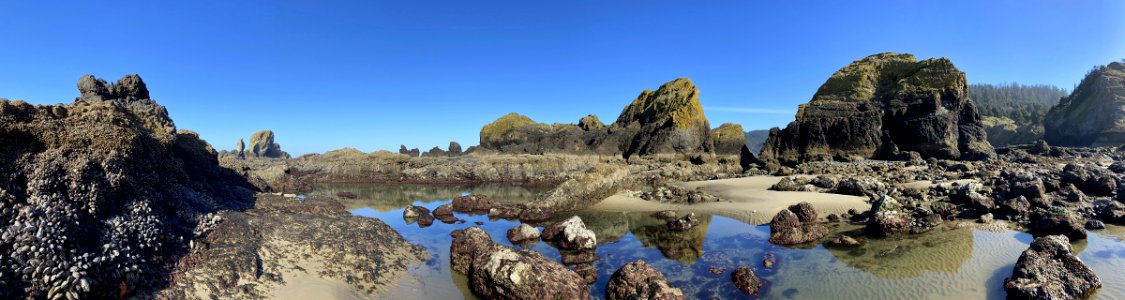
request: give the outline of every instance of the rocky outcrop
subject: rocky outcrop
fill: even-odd
[[[514,113],[503,116],[482,128],[480,135],[481,148],[507,153],[543,154],[548,153],[569,153],[619,155],[628,158],[635,155],[644,156],[654,154],[693,154],[712,151],[710,128],[698,98],[699,92],[690,79],[680,78],[664,84],[655,91],[645,90],[635,100],[625,107],[616,121],[607,128],[596,116],[591,115],[580,119],[578,124],[546,124],[538,123],[525,116]],[[730,154],[738,154],[737,148]]]
[[[486,299],[589,299],[588,285],[583,277],[558,263],[530,250],[517,250],[492,242],[487,233],[477,227],[470,227],[463,230],[455,230],[451,234],[454,238],[451,247],[451,270],[468,275],[470,289],[476,296]]]
[[[612,275],[607,286],[606,295],[606,300],[620,300],[643,299],[658,300],[685,299],[683,292],[678,288],[673,287],[668,283],[663,274],[642,260],[637,260],[624,265]]]
[[[816,223],[817,214],[808,203],[803,203],[791,206],[787,209],[781,211],[770,221],[770,242],[779,245],[795,245],[813,242],[825,237],[828,233],[828,229],[824,225]]]
[[[799,106],[795,121],[783,129],[772,129],[760,156],[763,161],[775,161],[785,165],[791,165],[806,161],[843,160],[847,161],[869,158],[896,158],[900,151],[913,151],[925,158],[933,157],[941,159],[981,159],[995,156],[974,104],[968,97],[966,76],[946,58],[919,61],[911,54],[882,53],[857,60],[833,74],[819,89],[810,102]]]
[[[746,136],[741,125],[732,123],[723,123],[718,127],[711,130],[709,134],[714,146],[714,151],[716,154],[735,155],[740,154],[743,147],[746,147]]]
[[[400,145],[399,154],[403,154],[408,156],[409,157],[418,157],[420,156],[420,152],[418,148],[406,149],[408,148],[404,145]]]
[[[1063,99],[1047,113],[1044,119],[1045,132],[1044,139],[1051,145],[1086,147],[1093,146],[1117,146],[1125,143],[1125,63],[1114,62],[1089,72],[1069,96]]]
[[[281,150],[280,145],[274,142],[275,134],[270,130],[263,130],[254,133],[250,139],[249,152],[244,155],[248,157],[263,158],[289,158],[289,154]]]
[[[1097,275],[1076,256],[1067,238],[1061,235],[1050,235],[1036,238],[1027,250],[1022,253],[1016,264],[1011,277],[1005,278],[1004,287],[1010,299],[1084,299],[1091,295],[1094,291],[1103,285]]]
[[[244,209],[253,204],[253,187],[231,170],[219,167],[215,151],[195,133],[177,129],[164,107],[151,100],[145,84],[138,75],[128,75],[113,84],[87,75],[77,83],[81,95],[71,104],[37,105],[0,99],[0,252],[0,299],[109,298],[127,297],[163,283],[167,270],[159,262],[174,261],[186,251],[198,220],[206,214],[225,209]]]
[[[1031,233],[1036,237],[1052,235],[1065,235],[1071,240],[1077,240],[1084,239],[1088,236],[1084,227],[1085,222],[1064,208],[1054,207],[1050,209],[1038,209],[1031,213],[1029,228]]]
[[[587,229],[581,218],[577,216],[573,216],[565,220],[550,225],[544,228],[541,236],[542,240],[556,244],[559,249],[570,250],[585,250],[594,249],[597,244],[596,236],[593,231]]]

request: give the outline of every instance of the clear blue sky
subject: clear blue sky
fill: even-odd
[[[1070,90],[1092,66],[1125,58],[1125,1],[858,1],[452,1],[4,1],[0,7],[0,97],[39,103],[71,102],[76,95],[75,82],[87,73],[113,81],[130,72],[143,76],[156,100],[167,107],[179,128],[195,130],[219,149],[232,149],[237,139],[260,129],[273,129],[284,150],[297,155],[346,147],[364,150],[397,149],[399,144],[426,149],[455,139],[466,146],[478,144],[479,127],[508,112],[520,112],[538,121],[572,123],[592,112],[608,123],[643,89],[652,89],[676,77],[691,77],[701,90],[701,100],[711,124],[740,122],[747,130],[782,126],[792,120],[797,104],[806,102],[831,73],[852,61],[877,52],[910,52],[921,58],[948,56],[975,83],[1011,82],[1053,84]]]

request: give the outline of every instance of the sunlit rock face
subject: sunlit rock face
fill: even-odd
[[[1051,145],[1087,147],[1088,146],[1119,146],[1125,143],[1125,63],[1114,62],[1090,72],[1069,97],[1062,99],[1059,104],[1052,108],[1044,118],[1045,134],[1044,139]]]
[[[918,60],[911,54],[882,53],[860,59],[837,71],[822,85],[809,103],[800,105],[795,120],[783,129],[773,129],[761,152],[762,160],[789,165],[807,161],[848,160],[871,158],[893,158],[905,151],[918,152],[923,158],[934,157],[944,159],[979,159],[993,157],[995,153],[989,143],[974,104],[968,97],[968,86],[965,73],[955,68],[950,60],[945,58]]]

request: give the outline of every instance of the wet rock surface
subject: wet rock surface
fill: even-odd
[[[225,209],[245,209],[252,205],[255,188],[233,171],[219,167],[214,149],[193,132],[177,129],[164,107],[151,99],[145,83],[138,75],[128,75],[111,84],[86,74],[78,83],[80,95],[71,104],[37,105],[0,98],[0,253],[0,298],[112,298],[144,295],[167,284],[168,269],[157,261],[175,261],[187,252],[197,224],[206,216]]]
[[[516,250],[509,247],[493,243],[487,233],[475,226],[462,230],[456,230],[451,234],[454,238],[451,248],[451,264],[454,271],[468,275],[470,289],[476,296],[489,299],[589,299],[589,291],[584,277],[560,264],[544,257],[536,252],[528,250]]]
[[[640,299],[685,299],[683,292],[679,289],[673,287],[668,283],[663,274],[642,260],[638,260],[629,263],[623,266],[612,275],[607,286],[606,299],[611,300]]]
[[[1083,299],[1102,286],[1101,281],[1093,271],[1074,255],[1069,239],[1062,235],[1050,235],[1036,238],[1027,250],[1022,253],[1011,276],[1005,279],[1004,287],[1008,294],[1008,299]]]
[[[748,267],[743,266],[736,269],[731,275],[731,279],[735,286],[743,293],[747,295],[754,295],[758,293],[758,289],[762,287],[762,282],[754,272],[753,270]]]
[[[559,249],[572,250],[584,250],[595,249],[597,242],[596,237],[593,231],[587,229],[581,218],[576,215],[565,220],[550,225],[545,227],[541,235],[542,240],[557,245]]]
[[[521,224],[512,228],[507,231],[507,239],[513,243],[521,243],[538,240],[540,237],[540,233],[538,228],[525,224]]]
[[[791,206],[787,209],[781,211],[770,221],[770,242],[779,245],[795,245],[813,242],[825,237],[828,233],[828,229],[824,225],[816,223],[816,212],[806,203],[802,203],[805,205],[800,204]]]

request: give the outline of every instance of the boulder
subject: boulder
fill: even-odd
[[[1052,235],[1064,235],[1073,240],[1085,239],[1087,234],[1084,228],[1084,222],[1069,211],[1063,208],[1056,208],[1047,209],[1038,209],[1031,213],[1029,228],[1031,233],[1037,237]]]
[[[450,156],[459,156],[464,154],[462,147],[459,143],[455,141],[451,141],[449,144],[447,154]]]
[[[1094,291],[1103,285],[1097,275],[1074,254],[1068,238],[1062,235],[1049,235],[1036,238],[1026,250],[1022,253],[1016,264],[1011,277],[1005,278],[1004,287],[1010,299],[1084,299],[1091,295]]]
[[[469,288],[476,296],[486,299],[589,299],[588,285],[583,277],[558,263],[530,250],[517,250],[492,242],[487,233],[477,227],[470,227],[463,230],[455,230],[451,234],[454,238],[451,248],[451,270],[467,275]]]
[[[762,285],[762,281],[756,275],[753,270],[745,266],[740,266],[732,274],[731,279],[738,290],[747,295],[753,295],[757,294],[758,290]]]
[[[836,72],[820,87],[810,102],[799,106],[795,121],[783,129],[773,128],[760,154],[763,161],[792,165],[805,161],[850,160],[870,158],[892,158],[896,151],[915,151],[924,158],[955,159],[982,159],[995,156],[974,103],[969,98],[965,73],[960,71],[946,58],[918,60],[911,54],[881,53],[854,62]]]
[[[557,245],[559,249],[570,250],[576,250],[595,249],[597,242],[594,232],[586,228],[580,217],[573,216],[565,220],[550,225],[544,228],[541,236],[542,240]]]
[[[511,243],[520,243],[537,240],[541,237],[538,228],[525,224],[521,224],[508,230],[507,233],[507,237]]]
[[[770,223],[770,242],[779,245],[794,245],[808,243],[818,240],[824,237],[828,234],[828,229],[823,225],[810,222],[806,223],[801,221],[797,214],[790,209],[786,209],[778,212]]]
[[[642,260],[638,260],[629,263],[623,266],[612,275],[607,286],[606,297],[607,300],[622,300],[645,299],[653,300],[664,299],[686,299],[682,291],[669,285],[663,274]]]
[[[500,204],[485,195],[469,194],[471,195],[460,196],[453,198],[452,201],[453,210],[458,212],[467,213],[472,212],[485,213],[489,212],[491,208],[500,206],[498,205]]]
[[[888,196],[883,196],[873,203],[871,209],[872,217],[868,219],[865,230],[868,236],[880,238],[904,234],[909,232],[911,225],[911,216],[901,210],[902,205],[893,198]]]
[[[856,239],[852,237],[844,235],[838,237],[825,243],[826,246],[837,247],[857,247],[862,245],[862,243]]]
[[[442,218],[449,217],[453,216],[453,208],[452,204],[443,204],[434,209],[432,213],[434,217],[438,218]]]
[[[1081,147],[1116,146],[1125,143],[1125,100],[1125,63],[1114,62],[1089,72],[1069,96],[1060,100],[1058,104],[1051,108],[1044,118],[1044,140],[1052,145]]]

